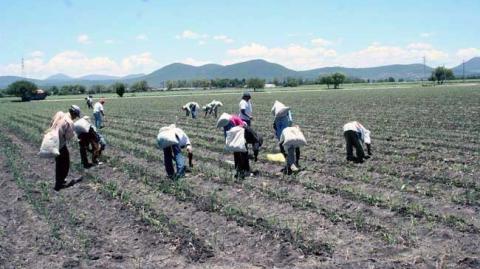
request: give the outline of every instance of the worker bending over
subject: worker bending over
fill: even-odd
[[[197,115],[197,112],[200,107],[198,103],[194,102],[190,102],[182,106],[182,111],[183,109],[186,113],[187,118],[191,113],[192,120],[193,119],[195,119]]]
[[[353,121],[348,123],[343,126],[344,135],[346,142],[346,152],[348,161],[353,161],[357,163],[363,163],[364,159],[368,159],[372,155],[371,150],[371,144],[370,131],[366,129],[363,125],[356,121]],[[368,156],[365,155],[362,145],[363,142],[366,145]],[[356,150],[356,156],[353,155],[353,148],[357,149]]]

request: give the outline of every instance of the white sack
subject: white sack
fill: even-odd
[[[306,140],[303,134],[300,129],[301,128],[295,127],[286,127],[282,132],[280,139],[281,143],[282,141],[284,146],[285,147],[287,148],[291,146],[298,147],[303,146],[307,144]]]
[[[178,139],[176,135],[176,130],[175,132],[176,127],[173,123],[172,125],[165,127],[161,128],[157,137],[157,142],[160,148],[165,148],[179,143]]]
[[[285,116],[290,110],[290,108],[286,106],[282,103],[276,100],[271,110],[273,116],[274,116],[277,118]]]
[[[56,157],[60,155],[59,148],[59,134],[58,129],[50,129],[44,136],[42,142],[39,153],[37,154],[41,157],[46,158],[52,158]]]
[[[245,136],[245,130],[243,127],[237,126],[238,127],[234,127],[228,131],[227,132],[225,151],[230,152],[247,152]]]
[[[88,133],[90,129],[91,125],[92,124],[88,121],[88,117],[85,117],[78,120],[74,123],[74,130],[77,135],[77,136],[84,133]]]
[[[217,122],[216,128],[219,128],[224,127],[229,124],[231,116],[230,114],[226,113],[222,113],[222,114],[219,118]]]

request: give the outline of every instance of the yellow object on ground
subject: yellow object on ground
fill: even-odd
[[[267,158],[269,161],[276,162],[284,163],[286,160],[283,154],[281,153],[277,153],[279,154],[267,154]]]

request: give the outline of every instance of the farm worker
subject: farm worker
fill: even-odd
[[[187,118],[190,114],[191,113],[192,118],[195,119],[197,115],[197,108],[199,108],[200,107],[198,103],[194,102],[190,102],[186,104],[181,108],[186,112],[186,114]]]
[[[224,105],[222,104],[224,103],[219,102],[221,101],[213,100],[211,103],[210,114],[214,113],[215,118],[219,117],[218,116],[218,108]]]
[[[249,126],[251,126],[251,122],[253,119],[252,112],[253,112],[251,100],[251,96],[249,92],[244,92],[242,98],[242,99],[239,104],[239,108],[240,112],[239,114],[241,119]]]
[[[225,139],[227,135],[227,131],[236,126],[241,126],[245,125],[245,121],[244,123],[241,118],[237,115],[229,115],[229,119],[227,124],[222,126],[217,124],[218,127],[223,127],[224,135]]]
[[[94,124],[97,129],[99,129],[103,128],[102,123],[104,116],[104,108],[103,106],[105,102],[104,98],[102,98],[98,101],[100,102],[95,103],[93,110],[94,120]]]
[[[87,116],[86,116],[79,120],[74,123],[74,129],[76,133],[79,140],[79,144],[81,160],[83,167],[87,169],[95,165],[99,164],[98,159],[105,145],[101,142],[101,136],[97,132],[95,127],[91,125]],[[87,156],[87,150],[92,153],[92,163],[89,163]]]
[[[194,167],[192,162],[193,158],[193,151],[190,140],[183,130],[179,128],[175,127],[175,135],[179,143],[163,148],[164,154],[164,163],[167,174],[169,178],[174,179],[182,178],[185,174],[185,163],[184,158],[181,151],[185,147],[187,152],[190,167]],[[175,160],[176,168],[176,174],[173,165],[173,160]]]
[[[51,128],[58,130],[59,142],[59,155],[55,159],[55,183],[54,190],[59,191],[60,189],[68,187],[68,186],[65,180],[68,175],[70,164],[70,157],[69,152],[67,146],[67,142],[71,140],[75,136],[73,120],[79,117],[81,112],[79,107],[73,104],[69,109],[69,113],[65,113],[61,111],[57,112],[54,117],[51,124]]]
[[[213,101],[209,103],[205,106],[204,105],[203,109],[205,112],[204,118],[205,117],[208,115],[211,115],[213,112],[215,116],[216,119],[218,115],[218,108],[224,105],[221,102],[214,100]]]
[[[348,161],[353,161],[358,163],[362,163],[364,159],[368,159],[372,155],[371,150],[371,146],[370,131],[366,129],[363,125],[356,121],[353,121],[348,123],[343,126],[344,135],[346,142],[346,152]],[[369,156],[365,156],[362,144],[364,142],[367,148],[367,152]],[[353,146],[356,150],[356,157],[353,156]]]
[[[92,96],[90,95],[85,98],[87,105],[88,109],[92,109],[93,107],[92,102],[93,104]]]
[[[236,171],[236,178],[244,179],[246,175],[251,175],[251,170],[249,162],[248,144],[251,144],[253,149],[254,155],[254,160],[256,163],[258,156],[259,150],[263,143],[263,139],[261,135],[260,135],[247,125],[244,125],[245,131],[244,135],[246,143],[247,152],[234,152],[234,160]]]
[[[288,127],[292,127],[293,121],[292,114],[290,108],[277,101],[276,101],[273,106],[271,110],[274,117],[274,121],[273,126],[277,140],[280,140],[281,135],[284,129]],[[300,151],[300,147],[293,147],[286,150],[291,152],[289,156],[287,152],[286,153],[283,143],[279,143],[280,150],[281,152],[287,160],[287,167],[291,167],[292,163],[296,166],[292,168],[294,169],[299,168]],[[288,163],[289,157],[291,162],[293,160],[293,156],[295,156],[294,162]]]

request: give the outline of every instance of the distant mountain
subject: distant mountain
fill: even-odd
[[[103,75],[89,75],[78,78],[72,78],[63,74],[56,74],[44,80],[29,80],[33,81],[42,87],[54,85],[60,86],[68,84],[81,84],[87,86],[98,84],[108,85],[113,83],[119,81],[131,84],[141,80],[146,80],[150,85],[155,87],[162,86],[164,81],[173,80],[186,80],[201,79],[232,78],[245,79],[256,77],[271,80],[275,78],[279,79],[283,79],[287,77],[295,77],[309,79],[315,79],[319,76],[338,72],[343,73],[348,76],[364,79],[384,79],[390,77],[415,80],[427,77],[431,74],[432,68],[421,64],[392,65],[364,68],[326,67],[303,71],[297,71],[290,69],[278,64],[268,62],[264,60],[253,60],[229,65],[210,64],[199,66],[195,66],[179,63],[174,63],[163,67],[149,74],[134,74],[122,77]],[[466,75],[476,74],[480,74],[480,57],[472,59],[465,63]],[[10,83],[23,78],[11,76],[0,77],[0,88],[6,88]],[[453,68],[455,74],[458,76],[462,74],[462,65]]]
[[[133,80],[138,80],[143,79],[147,81],[150,85],[160,85],[163,81],[172,80],[180,80],[203,79],[210,79],[215,77],[215,73],[219,70],[223,68],[223,66],[214,64],[209,64],[198,67],[180,63],[173,63],[157,70],[143,77],[137,78]]]
[[[429,76],[432,70],[432,67],[425,66],[425,77],[423,73],[424,71],[424,64],[410,64],[406,65],[390,65],[377,67],[361,68],[330,67],[320,68],[307,71],[300,71],[301,77],[313,79],[320,75],[324,75],[333,73],[337,72],[345,74],[349,76],[364,79],[383,79],[387,78],[392,77],[396,79],[402,78],[407,79],[420,79]]]
[[[25,78],[17,76],[0,76],[0,89],[9,87],[8,86],[8,85],[16,81],[21,80],[26,80],[39,84],[43,81],[42,80],[32,79]]]
[[[465,74],[466,76],[473,75],[480,75],[480,57],[475,57],[464,63],[466,64],[465,65]],[[463,65],[461,64],[453,68],[453,71],[456,77],[461,77],[463,76]]]
[[[78,80],[87,80],[94,81],[111,80],[115,80],[120,79],[120,77],[107,75],[91,74],[92,75],[87,75],[76,78]]]
[[[59,81],[63,81],[72,80],[73,78],[67,75],[60,73],[50,76],[44,80]]]
[[[145,74],[141,73],[139,74],[132,74],[125,76],[121,77],[122,80],[131,79],[137,78],[145,76]]]

